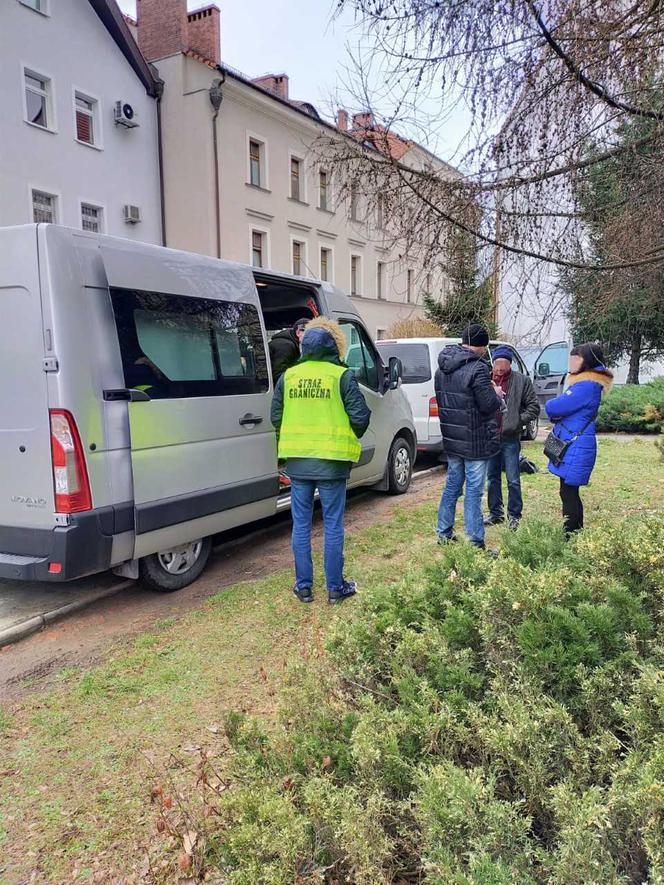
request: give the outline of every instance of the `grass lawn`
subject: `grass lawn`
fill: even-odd
[[[292,574],[286,571],[261,581],[241,583],[209,600],[199,610],[163,623],[117,650],[106,663],[88,671],[62,670],[56,686],[0,708],[0,882],[140,881],[149,848],[154,866],[149,874],[163,881],[174,881],[173,858],[163,837],[155,833],[156,810],[150,804],[150,790],[155,781],[174,786],[190,780],[198,747],[219,747],[218,726],[227,710],[243,710],[272,717],[283,672],[289,659],[321,655],[325,632],[332,619],[343,616],[343,608],[328,608],[320,591],[314,606],[299,606],[289,592]],[[438,555],[433,528],[438,495],[438,488],[412,502],[395,500],[392,519],[350,535],[347,545],[348,572],[362,585],[399,580],[404,571]],[[664,471],[652,441],[637,439],[631,441],[603,440],[592,484],[583,494],[589,527],[624,519],[629,513],[659,510],[664,506]],[[559,516],[558,481],[544,471],[524,478],[525,516],[532,517]],[[540,442],[527,445],[528,454],[543,466]],[[499,547],[503,527],[489,532],[488,541]],[[362,605],[361,596],[349,605]]]

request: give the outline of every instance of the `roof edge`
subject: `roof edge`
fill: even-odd
[[[157,97],[159,90],[158,85],[145,58],[140,51],[131,33],[122,13],[114,0],[88,0],[91,6],[144,86],[148,94],[152,97]]]

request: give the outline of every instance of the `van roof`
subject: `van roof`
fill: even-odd
[[[379,339],[376,343],[377,345],[388,344],[406,344],[411,343],[428,344],[433,343],[438,344],[442,343],[448,345],[461,343],[461,337],[444,337],[423,337]],[[493,339],[489,342],[491,346],[502,345],[509,346],[515,348],[517,347],[509,342],[498,339]]]

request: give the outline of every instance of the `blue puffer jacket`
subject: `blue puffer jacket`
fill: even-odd
[[[595,464],[597,448],[595,423],[594,419],[599,408],[603,392],[610,388],[612,381],[612,372],[599,365],[596,369],[569,376],[569,387],[563,394],[547,402],[545,406],[548,417],[554,424],[554,434],[562,440],[569,440],[582,430],[590,419],[590,423],[581,435],[569,447],[561,464],[556,466],[549,462],[548,468],[550,472],[559,477],[568,485],[577,486],[587,485]]]

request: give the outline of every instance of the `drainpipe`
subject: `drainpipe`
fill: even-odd
[[[165,201],[165,190],[163,160],[162,125],[162,118],[161,105],[164,89],[164,82],[160,79],[156,79],[155,84],[157,119],[158,151],[158,165],[159,179],[160,201],[161,227],[161,245],[166,247],[166,224]]]
[[[216,243],[217,257],[221,259],[221,226],[219,164],[219,158],[217,124],[217,120],[223,99],[222,87],[225,81],[225,72],[219,65],[217,68],[221,74],[221,79],[214,80],[209,91],[209,98],[214,110],[212,121],[213,152],[214,162],[215,209],[216,219]]]

